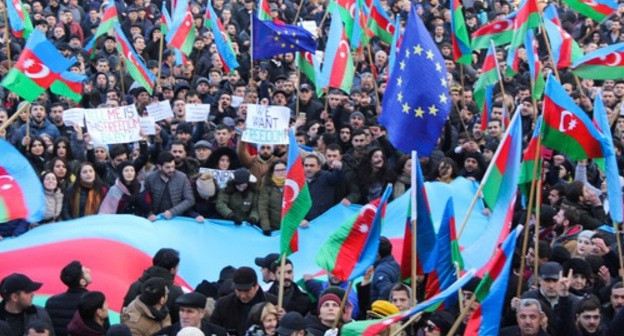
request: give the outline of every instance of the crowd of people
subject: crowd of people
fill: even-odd
[[[422,18],[445,60],[452,108],[435,151],[416,162],[391,146],[385,127],[378,122],[388,76],[390,47],[374,37],[370,42],[371,58],[366,51],[354,53],[355,75],[350,92],[332,88],[319,97],[314,82],[298,71],[294,53],[251,62],[250,17],[257,14],[256,0],[194,0],[189,3],[198,36],[185,62],[179,65],[174,52],[166,46],[160,64],[161,0],[115,1],[121,27],[152,74],[159,77],[152,93],[134,82],[123,66],[112,35],[98,40],[92,56],[82,49],[100,25],[107,1],[71,0],[24,0],[34,28],[43,31],[65,57],[77,57],[71,70],[88,76],[80,103],[45,92],[8,126],[6,121],[24,104],[16,94],[0,87],[0,136],[22,152],[43,183],[47,210],[40,222],[17,219],[0,225],[0,237],[16,237],[42,225],[99,214],[132,214],[152,221],[182,216],[194,218],[199,224],[215,218],[259,227],[266,236],[279,229],[287,165],[287,146],[243,142],[248,104],[270,104],[289,108],[313,205],[299,226],[305,230],[309,223],[335,205],[365,204],[379,197],[389,182],[394,186],[392,198],[396,199],[410,189],[412,165],[420,164],[426,181],[452,182],[460,177],[480,182],[502,138],[509,114],[520,113],[525,147],[531,136],[542,101],[532,102],[526,53],[519,52],[519,74],[502,78],[504,93],[496,86],[490,119],[483,130],[473,90],[486,50],[474,50],[472,64],[462,65],[453,62],[449,3],[438,0],[381,0],[390,18],[400,17],[401,30],[413,5]],[[322,282],[305,276],[305,289],[296,285],[291,261],[285,267],[285,301],[281,308],[276,305],[276,274],[282,272],[273,255],[256,260],[264,278],[259,281],[252,267],[225,268],[218,282],[204,281],[194,292],[185,294],[172,282],[181,258],[171,249],[162,249],[154,258],[154,264],[127,292],[121,319],[134,335],[193,335],[185,328],[196,327],[207,335],[334,335],[341,326],[355,319],[378,318],[409,309],[413,297],[423,300],[424,290],[414,293],[402,281],[388,241],[382,238],[377,263],[350,294],[343,313],[337,314],[347,286],[331,276]],[[518,244],[504,308],[501,335],[617,335],[624,322],[624,289],[615,236],[600,227],[611,224],[605,176],[594,160],[571,161],[564,153],[548,151],[545,157],[539,233],[531,227],[531,240],[538,240],[538,255],[529,247],[523,274],[519,274],[522,244]],[[88,291],[90,276],[87,268],[76,261],[62,270],[61,279],[69,291],[49,299],[44,310],[32,304],[32,295],[42,285],[19,273],[8,276],[1,284],[0,320],[8,322],[8,332],[0,322],[0,335],[96,335],[128,333],[122,326],[108,327],[106,293]],[[146,114],[147,104],[168,101],[175,117],[156,123],[156,132],[135,143],[107,145],[94,142],[86,128],[64,125],[63,112],[71,107],[98,108],[135,104],[140,114]],[[620,174],[624,176],[624,109],[624,80],[577,80],[568,69],[558,69],[563,87],[581,108],[591,116],[596,92],[600,89],[612,129]],[[557,6],[562,26],[586,52],[623,41],[624,6],[601,24],[572,11],[564,1]],[[316,22],[318,49],[324,51],[330,19],[324,19],[328,0],[267,0],[272,17],[291,24],[296,18]],[[513,12],[518,4],[497,0],[465,0],[463,9],[468,33]],[[216,49],[212,32],[204,26],[204,12],[208,5],[213,6],[233,44],[240,66],[227,73]],[[428,314],[402,332],[408,335],[446,335],[459,312],[459,305]],[[0,3],[1,24],[0,77],[4,77],[16,61],[26,42],[9,34],[5,4]],[[204,122],[185,122],[186,104],[211,104],[209,119]],[[538,33],[539,52],[546,76],[554,70],[542,33]],[[527,214],[518,201],[512,225],[524,224]],[[463,300],[471,299],[479,279],[475,279],[463,289]],[[495,55],[504,69],[508,50],[501,46]],[[479,305],[474,303],[459,332]],[[521,298],[514,293],[519,282],[523,288]],[[424,289],[427,277],[422,277],[417,288]],[[548,3],[539,0],[540,10]]]

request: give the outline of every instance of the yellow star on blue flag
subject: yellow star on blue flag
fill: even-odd
[[[450,96],[446,79],[446,71],[443,67],[444,61],[439,51],[421,20],[415,12],[415,6],[411,8],[405,31],[410,34],[404,34],[401,49],[397,54],[382,104],[383,108],[380,121],[388,130],[389,139],[396,148],[406,153],[416,150],[420,156],[428,156],[435,147],[451,108]]]

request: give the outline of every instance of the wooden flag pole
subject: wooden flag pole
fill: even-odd
[[[534,283],[537,284],[539,283],[539,258],[540,260],[539,253],[539,241],[540,222],[542,189],[542,185],[541,174],[540,178],[537,182],[537,187],[535,205],[536,209],[535,228],[534,254]]]
[[[481,194],[486,183],[493,169],[493,164],[497,159],[501,152],[502,146],[498,146],[497,150],[492,158],[491,162],[487,169],[483,178],[474,196],[463,220],[457,237],[458,241],[463,232],[468,221],[469,217],[477,202],[481,198]],[[511,126],[506,130],[501,142],[505,141],[505,140],[509,133]],[[514,123],[516,118],[521,114],[516,112],[512,118],[510,125]]]
[[[254,28],[253,19],[254,11],[252,10],[250,14],[250,45],[249,49],[250,57],[250,69],[249,86],[251,89],[255,89],[254,72],[253,50],[253,44]]]
[[[613,225],[615,230],[616,240],[618,251],[619,263],[620,269],[618,273],[620,277],[624,276],[624,259],[622,251],[621,230],[620,230],[622,223],[614,223]]]
[[[348,286],[346,289],[343,297],[341,301],[338,313],[332,325],[332,329],[337,328],[344,310],[347,301],[351,290],[351,288],[353,285],[353,280],[348,281]]]
[[[286,255],[285,253],[281,255],[280,268],[279,286],[278,293],[278,308],[277,306],[278,311],[283,307],[284,285],[285,272],[284,271],[286,260]]]
[[[525,227],[529,227],[531,211],[531,207],[534,202],[535,192],[537,180],[536,175],[537,175],[538,163],[541,157],[541,137],[539,137],[538,140],[536,152],[534,159],[534,163],[532,173],[533,179],[531,182],[531,184],[529,196],[529,200],[527,206],[527,213],[525,223]],[[520,280],[517,285],[516,292],[516,297],[520,297],[521,293],[522,285],[522,280],[525,267],[526,259],[526,255],[528,247],[529,233],[528,229],[524,231],[523,241],[519,274]],[[534,272],[538,272],[535,269]]]
[[[8,128],[19,116],[24,110],[25,109],[29,108],[30,104],[30,103],[27,102],[14,113],[11,117],[7,119],[8,120],[1,125],[0,126],[0,132]]]
[[[30,137],[30,122],[31,114],[29,109],[26,113],[27,113],[26,117],[25,132],[25,136],[31,140]],[[27,152],[30,148],[30,142],[25,146]]]
[[[417,192],[416,188],[417,182],[416,169],[418,169],[416,165],[420,165],[416,151],[412,151],[411,155],[412,161],[411,184],[411,188],[412,197],[410,198],[411,208],[412,243],[411,266],[411,291],[412,289],[411,298],[411,305],[415,306],[417,302],[417,238],[417,218],[418,214],[417,209]]]
[[[476,302],[477,296],[473,294],[472,298],[470,300],[466,305],[457,318],[452,326],[452,327],[446,335],[449,336],[454,336],[460,325],[463,320],[469,311],[471,306]]]
[[[420,319],[423,313],[424,312],[420,312],[415,314],[407,321],[397,330],[392,334],[389,336],[396,336],[398,335],[409,326],[414,322]]]
[[[300,0],[298,7],[293,23],[294,24],[296,25],[300,15],[301,9],[304,5],[305,1],[304,0]]]
[[[545,36],[544,40],[548,51],[549,56],[551,61],[554,74],[558,81],[560,81],[560,78],[559,73],[557,68],[557,64],[555,64],[555,62],[549,39],[549,36]],[[546,32],[546,28],[544,24],[542,23],[541,27],[543,32]]]
[[[368,53],[371,70],[371,75],[373,76],[373,80],[375,92],[376,102],[376,114],[379,109],[381,107],[381,103],[380,99],[378,86],[373,69],[374,65],[370,42],[367,47],[368,47]],[[346,95],[350,94],[348,91]]]
[[[159,46],[159,54],[158,69],[156,81],[157,85],[160,85],[160,79],[162,72],[163,51],[164,47],[164,35],[161,30],[161,36]]]
[[[12,68],[11,49],[11,37],[9,29],[9,25],[8,12],[7,2],[11,0],[5,0],[5,12],[4,10],[5,18],[5,39],[7,55],[8,66],[9,70]]]

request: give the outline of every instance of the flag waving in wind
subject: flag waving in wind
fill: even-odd
[[[383,112],[378,120],[387,128],[389,140],[396,148],[404,152],[418,151],[418,155],[428,156],[435,146],[451,108],[451,103],[444,61],[424,24],[416,12],[415,6],[412,6],[410,12],[405,31],[410,33],[404,35],[394,69],[383,98]]]
[[[572,66],[572,72],[581,78],[603,80],[607,80],[612,79],[616,80],[624,77],[624,43],[620,43],[598,49],[597,49],[579,58]]]
[[[132,78],[148,91],[151,96],[154,87],[155,77],[148,69],[142,61],[127,39],[119,24],[115,24],[115,31],[118,51],[123,55],[127,69]]]
[[[193,48],[196,37],[196,31],[193,16],[186,2],[180,1],[174,11],[172,19],[172,24],[167,35],[168,46],[178,49],[189,56]],[[187,6],[185,10],[183,6]]]
[[[204,24],[206,27],[212,30],[219,58],[220,58],[224,68],[224,72],[228,74],[239,66],[229,35],[226,32],[220,20],[215,13],[211,3],[209,3],[206,9]]]
[[[336,12],[332,16],[333,18],[331,22],[328,39],[325,52],[325,59],[321,74],[321,84],[323,88],[338,88],[346,92],[350,92],[353,81],[355,71],[353,57],[351,53],[347,36],[343,25]]]
[[[34,29],[28,13],[24,8],[21,0],[7,0],[6,3],[9,23],[15,37],[27,39],[30,35],[33,30]]]
[[[253,46],[254,44],[252,59],[255,60],[269,58],[275,55],[286,53],[301,51],[307,51],[315,54],[317,45],[313,37],[309,32],[302,28],[294,25],[279,24],[268,21],[262,21],[253,16]]]
[[[618,5],[617,1],[613,0],[564,0],[569,6],[571,8],[583,15],[597,21],[597,22],[601,23],[607,18],[613,14],[618,9]]]
[[[518,13],[514,12],[505,17],[486,24],[475,31],[472,35],[472,40],[471,44],[473,49],[488,49],[492,40],[497,47],[509,43],[512,39],[514,31],[514,21]]]
[[[558,15],[556,6],[554,4],[550,4],[543,12],[544,25],[552,50],[554,61],[558,69],[567,68],[584,54],[572,36],[561,27],[561,23]]]
[[[298,147],[293,130],[289,130],[289,144],[286,181],[284,185],[281,220],[281,255],[290,255],[298,250],[298,234],[297,230],[300,223],[308,212],[312,205],[312,202],[305,176],[301,157],[299,153]]]
[[[392,185],[388,184],[382,196],[362,207],[354,219],[348,221],[331,234],[326,243],[320,248],[316,258],[316,264],[342,281],[352,280],[364,274],[367,268],[374,264],[378,253],[382,221],[387,203],[392,193]]]
[[[455,62],[470,64],[472,61],[472,50],[470,46],[470,41],[468,35],[468,31],[465,22],[460,0],[451,0],[450,2],[451,20],[451,37],[453,52],[453,58]]]

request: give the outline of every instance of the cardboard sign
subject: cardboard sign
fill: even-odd
[[[228,181],[233,179],[234,177],[234,171],[232,170],[220,170],[218,169],[204,168],[203,167],[199,169],[199,173],[201,174],[206,173],[210,173],[212,174],[219,189],[224,189],[227,184]]]
[[[86,109],[84,112],[87,129],[94,143],[110,144],[129,143],[141,140],[140,132],[141,128],[140,123],[140,118],[134,105],[120,107],[112,108]]]
[[[208,120],[210,109],[210,104],[185,104],[185,118],[187,122],[204,122]]]
[[[141,131],[142,131],[144,135],[155,135],[156,133],[155,125],[155,121],[153,117],[141,117],[140,119],[140,123]]]
[[[248,104],[248,108],[246,122],[246,129],[243,134],[242,141],[261,144],[288,144],[288,132],[290,113],[290,109],[282,106],[273,106]]]
[[[174,117],[169,101],[165,100],[160,102],[148,105],[146,107],[149,116],[154,118],[155,122]]]
[[[81,108],[72,108],[74,109],[70,109],[63,111],[62,118],[64,125],[69,126],[78,125],[82,127],[84,127],[84,112],[85,110]]]

